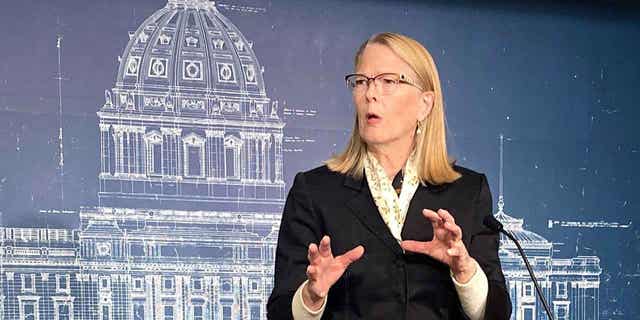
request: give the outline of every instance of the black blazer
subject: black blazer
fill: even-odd
[[[358,180],[329,170],[324,166],[297,175],[288,196],[282,217],[276,255],[274,288],[267,304],[269,319],[292,319],[291,304],[295,291],[306,280],[307,250],[310,243],[318,243],[323,235],[330,235],[333,255],[340,255],[360,244],[366,249],[363,257],[352,264],[329,291],[327,304],[322,319],[466,319],[449,273],[448,266],[425,255],[404,253],[380,216],[365,178]],[[446,208],[454,216],[456,223],[463,229],[463,240],[471,256],[476,259],[488,277],[489,289],[485,319],[510,319],[511,305],[498,255],[499,236],[483,226],[483,218],[492,213],[492,199],[485,175],[458,166],[454,169],[463,176],[453,183],[437,186],[419,186],[410,204],[401,238],[425,241],[433,239],[432,225],[421,213],[423,208],[435,209]]]

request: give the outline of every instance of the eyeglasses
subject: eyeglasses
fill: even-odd
[[[350,74],[345,76],[346,86],[355,94],[364,94],[368,89],[370,81],[372,81],[377,89],[379,89],[382,95],[388,95],[393,93],[397,88],[399,84],[405,84],[410,85],[424,91],[424,89],[403,74],[391,73],[382,73],[371,78],[361,74]]]

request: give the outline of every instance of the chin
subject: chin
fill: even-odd
[[[367,128],[364,130],[360,131],[360,136],[363,141],[368,145],[386,145],[398,143],[399,141],[401,146],[403,142],[413,138],[410,132],[400,132],[393,130],[393,131],[389,128]]]
[[[360,135],[361,139],[368,145],[375,145],[384,144],[390,141],[391,140],[389,136],[387,135],[381,134],[365,133]]]

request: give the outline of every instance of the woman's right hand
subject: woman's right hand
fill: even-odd
[[[361,258],[364,253],[364,247],[360,245],[339,256],[333,256],[330,245],[330,238],[325,235],[321,240],[319,246],[313,243],[309,244],[308,255],[309,265],[306,272],[308,280],[307,285],[303,288],[302,295],[304,304],[311,310],[318,310],[322,307],[323,301],[329,290],[333,285],[342,275],[350,264]]]

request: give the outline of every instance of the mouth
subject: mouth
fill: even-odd
[[[374,113],[370,112],[369,111],[366,115],[367,122],[368,121],[373,121],[380,120],[381,118],[380,116]]]

